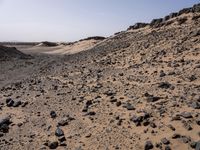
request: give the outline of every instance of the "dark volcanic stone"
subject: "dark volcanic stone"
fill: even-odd
[[[161,99],[160,98],[160,97],[153,96],[149,96],[148,98],[147,96],[147,102],[155,102]]]
[[[189,112],[182,112],[180,115],[184,118],[189,119],[189,118],[193,118],[192,114]]]
[[[84,106],[82,110],[82,112],[87,112],[88,111],[88,107],[86,106]]]
[[[151,141],[146,141],[145,145],[144,150],[149,150],[154,148],[154,147]]]
[[[7,133],[9,130],[9,125],[5,124],[4,124],[0,126],[0,131],[4,132],[2,133]]]
[[[153,128],[156,128],[157,127],[155,123],[154,122],[150,122],[150,126]]]
[[[12,99],[11,98],[7,98],[6,101],[6,103],[9,103]]]
[[[189,131],[193,129],[189,123],[185,122],[183,124],[184,128],[188,130]]]
[[[124,107],[128,110],[135,110],[135,108],[129,103],[127,103]]]
[[[92,116],[96,115],[96,112],[92,111],[90,112],[89,112],[85,115],[89,115]]]
[[[62,118],[58,123],[59,126],[63,126],[68,125],[68,118],[66,117],[64,118]]]
[[[175,121],[180,120],[181,120],[180,114],[179,116],[178,114],[172,117],[172,121],[177,120]]]
[[[64,133],[62,129],[58,128],[57,128],[55,132],[55,135],[59,137],[64,136]]]
[[[190,138],[186,136],[182,136],[181,139],[183,143],[187,143],[191,141],[191,139]]]
[[[200,125],[200,117],[196,119],[196,123],[199,125]]]
[[[173,131],[177,130],[174,128],[175,127],[170,124],[167,126]]]
[[[200,141],[196,142],[196,145],[195,150],[200,150]]]
[[[171,87],[171,84],[167,82],[161,82],[158,87],[160,88],[167,89]]]
[[[8,107],[12,107],[14,103],[14,99],[13,101],[10,97],[9,99],[6,99],[6,103]]]
[[[136,126],[140,126],[143,121],[144,117],[143,119],[143,116],[140,116],[136,117],[138,116],[134,116],[131,118],[131,122],[132,120],[134,122]]]
[[[13,105],[13,107],[17,107],[21,105],[23,103],[20,101],[15,101]]]
[[[172,135],[172,139],[176,139],[181,138],[181,135],[176,133]]]
[[[191,142],[190,145],[192,149],[193,147],[193,150],[196,146],[196,142]]]
[[[57,139],[61,142],[67,141],[66,140],[65,136],[62,136]]]
[[[121,106],[121,101],[117,101],[116,104],[117,107]]]
[[[171,147],[167,145],[165,148],[165,150],[171,150]]]
[[[50,114],[51,118],[56,118],[57,116],[55,111],[51,111]]]
[[[188,78],[191,82],[196,80],[198,78],[194,75],[192,75]]]
[[[10,118],[11,117],[5,116],[1,116],[0,119],[0,131],[4,132],[2,133],[7,133],[9,129],[9,124],[11,123]]]
[[[200,103],[198,102],[192,102],[194,103],[190,104],[190,108],[191,107],[195,109],[200,109]]]
[[[166,72],[165,74],[163,70],[161,70],[160,73],[160,77],[162,77],[166,76]]]
[[[49,142],[48,147],[51,149],[56,149],[58,146],[58,142],[56,141],[52,141],[54,142]]]
[[[85,105],[88,107],[88,106],[92,105],[92,100],[88,100]]]
[[[164,138],[163,139],[162,137],[161,142],[166,145],[170,144],[170,141],[168,139]]]
[[[5,124],[9,125],[10,123],[10,117],[8,116],[0,116],[0,126],[4,124]]]
[[[21,107],[25,107],[28,103],[28,101],[26,101],[22,103]]]

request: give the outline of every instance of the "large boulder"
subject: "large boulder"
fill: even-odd
[[[174,12],[175,13],[170,13],[169,15],[170,19],[178,16],[178,13]]]
[[[153,25],[155,27],[159,27],[163,21],[163,18],[159,18],[157,19],[153,19],[150,24],[151,28]]]
[[[200,3],[195,5],[194,5],[192,9],[194,13],[195,12],[200,12]]]
[[[143,23],[139,22],[140,23],[136,23],[135,25],[129,27],[127,30],[137,29],[145,27],[150,24],[146,23]]]
[[[178,15],[180,15],[188,13],[193,12],[193,8],[184,8],[178,12]]]

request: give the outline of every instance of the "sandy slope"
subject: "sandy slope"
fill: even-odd
[[[178,23],[178,18],[172,19],[173,23],[156,28],[148,26],[137,30],[130,30],[109,38],[95,45],[96,41],[84,41],[77,43],[72,46],[42,47],[33,47],[20,49],[26,53],[32,53],[34,59],[24,60],[5,61],[0,64],[0,91],[1,107],[0,116],[10,115],[12,123],[7,125],[9,128],[7,133],[2,133],[0,139],[0,149],[47,149],[54,146],[58,149],[87,150],[100,149],[98,150],[117,149],[126,150],[130,149],[137,150],[145,149],[146,142],[149,141],[153,144],[154,149],[177,149],[186,150],[195,147],[200,138],[200,128],[199,124],[200,110],[198,106],[200,101],[200,33],[200,17],[192,20],[193,16],[199,16],[200,14],[188,14],[180,17],[187,17],[187,21],[181,24]],[[12,98],[15,102],[19,100],[23,103],[17,107],[10,106],[10,101],[5,99]],[[60,138],[55,132],[58,126],[65,133]],[[56,117],[54,118],[52,110],[56,112]],[[74,55],[54,55],[57,54],[73,54]]]
[[[102,41],[100,40],[96,40],[92,39],[90,40],[85,40],[76,42],[71,44],[65,45],[59,44],[61,45],[50,47],[44,46],[40,44],[35,46],[31,46],[23,47],[18,46],[19,49],[25,53],[29,53],[27,54],[34,53],[32,54],[36,53],[56,55],[71,54],[77,53],[83,51],[85,51],[91,48],[100,42]]]

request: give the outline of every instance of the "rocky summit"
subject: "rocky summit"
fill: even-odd
[[[2,60],[0,63],[0,149],[5,150],[17,150],[21,149],[28,150],[32,149],[43,150],[47,149],[70,150],[112,150],[116,149],[125,150],[148,150],[152,149],[179,150],[200,150],[200,104],[200,3],[190,8],[186,8],[176,13],[172,13],[163,18],[153,20],[149,23],[138,23],[132,26],[127,30],[106,38],[102,37],[94,37],[85,39],[69,44],[64,44],[45,42],[41,45],[16,46],[16,48],[11,48],[0,45],[0,57]],[[26,57],[28,54],[32,55],[31,59],[21,59],[21,56]]]

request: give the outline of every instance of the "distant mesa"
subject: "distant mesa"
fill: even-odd
[[[100,36],[92,36],[94,37],[89,37],[84,39],[78,40],[80,41],[93,40],[103,40],[107,38]]]
[[[21,52],[14,47],[8,47],[0,45],[0,58],[1,62],[3,60],[9,60],[14,58],[23,59],[28,59],[32,57],[29,55],[27,55]]]
[[[45,41],[40,43],[36,46],[41,46],[52,47],[60,45],[59,44],[52,42]]]

